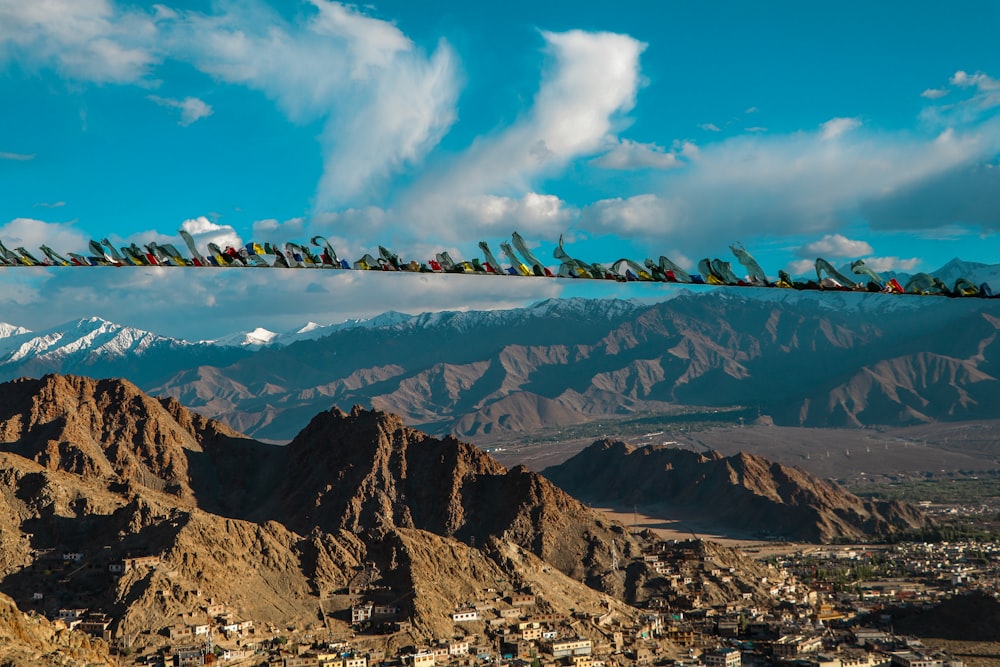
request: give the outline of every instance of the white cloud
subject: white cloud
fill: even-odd
[[[11,152],[0,152],[0,159],[6,160],[19,161],[28,161],[32,160],[37,156],[34,154],[27,154]]]
[[[923,91],[920,96],[924,98],[931,99],[939,99],[947,95],[949,91],[945,89],[937,88],[930,88]]]
[[[581,220],[583,228],[597,233],[630,234],[637,233],[658,236],[666,235],[677,230],[679,216],[672,203],[664,200],[651,193],[627,198],[617,198],[598,201],[583,210]]]
[[[66,206],[66,201],[57,201],[55,202],[41,202],[34,204],[35,207],[51,209],[52,208],[60,208]]]
[[[183,126],[188,126],[200,119],[209,116],[213,114],[213,108],[202,100],[194,97],[187,97],[182,100],[170,98],[165,98],[154,95],[148,95],[148,99],[161,106],[180,109],[181,113],[179,124]]]
[[[941,97],[937,92],[948,93],[954,91],[960,98],[948,104],[932,105],[922,111],[921,118],[942,129],[973,124],[993,115],[993,110],[1000,105],[1000,81],[982,72],[972,74],[959,70],[949,80],[950,91],[945,88],[933,89],[933,95],[923,95],[931,99],[937,99]]]
[[[834,257],[838,258],[845,257],[858,258],[873,252],[871,245],[864,241],[850,239],[840,234],[827,234],[819,240],[805,245],[795,251],[801,257],[822,257],[827,258]]]
[[[786,269],[789,274],[794,277],[809,276],[815,275],[815,260],[802,259],[790,262],[787,266]]]
[[[43,244],[51,247],[58,252],[63,253],[67,251],[85,253],[89,239],[72,225],[65,223],[52,223],[30,218],[16,218],[0,227],[0,239],[11,249],[22,246],[29,250],[34,256],[39,256],[37,250]]]
[[[69,78],[100,83],[127,83],[154,86],[153,68],[167,58],[188,63],[222,81],[259,90],[273,100],[294,122],[323,121],[324,172],[317,186],[316,204],[320,209],[370,199],[388,176],[420,160],[436,145],[455,118],[458,78],[454,54],[446,42],[439,43],[432,54],[425,54],[392,23],[366,16],[356,7],[326,0],[310,0],[308,9],[289,21],[260,0],[221,4],[219,14],[172,10],[157,4],[148,12],[118,7],[110,0],[0,0],[0,63],[7,52],[30,67],[52,67]],[[188,125],[212,113],[211,107],[197,98],[174,99],[153,96],[152,101],[181,110],[181,125]]]
[[[686,168],[662,174],[657,185],[648,191],[657,205],[646,209],[646,214],[624,217],[630,237],[651,244],[661,243],[682,229],[692,255],[716,253],[720,239],[834,233],[849,220],[872,219],[882,228],[914,220],[912,227],[928,227],[956,221],[943,216],[934,221],[904,211],[896,195],[911,199],[923,183],[956,170],[954,181],[964,176],[969,183],[962,198],[986,204],[973,212],[976,221],[986,220],[989,207],[996,213],[996,179],[989,177],[1000,170],[981,170],[979,177],[970,180],[962,169],[991,158],[1000,150],[1000,119],[991,118],[929,136],[906,132],[894,133],[867,131],[863,126],[840,134],[835,142],[824,139],[825,128],[780,135],[741,135],[701,145],[698,159],[689,161]],[[622,202],[600,202],[585,209],[580,230],[614,230],[608,221]],[[944,208],[957,202],[943,187],[932,189],[941,202],[934,204],[935,210],[951,216]],[[885,202],[876,219],[869,210],[872,202]]]
[[[208,243],[213,242],[223,249],[228,246],[239,247],[243,245],[241,238],[232,226],[224,225],[219,225],[211,221],[205,216],[200,216],[196,218],[185,220],[181,225],[181,229],[190,233],[201,253],[207,255],[206,247]]]
[[[431,55],[425,54],[393,24],[363,15],[358,9],[325,0],[312,0],[314,12],[295,22],[289,22],[259,2],[227,5],[228,12],[212,16],[195,13],[185,13],[168,34],[172,53],[193,63],[201,70],[221,80],[262,91],[297,122],[326,121],[323,133],[324,171],[317,189],[317,207],[322,209],[369,198],[386,177],[407,165],[420,161],[454,121],[458,81],[452,49],[442,41]]]
[[[108,0],[0,0],[0,43],[9,45],[11,54],[31,66],[53,67],[70,78],[103,83],[134,83],[143,79],[161,58],[156,45],[157,16],[135,11],[118,9]]]
[[[869,257],[864,259],[865,265],[877,273],[888,271],[911,272],[920,264],[920,259],[915,257],[905,259],[894,256],[889,256],[885,257]]]
[[[746,109],[744,113],[749,114],[757,113],[759,111],[757,107],[755,106],[751,106]]]
[[[663,148],[653,143],[644,143],[636,142],[626,139],[621,139],[615,143],[614,147],[606,153],[592,161],[596,165],[607,169],[630,170],[649,168],[660,169],[668,169],[683,166],[683,161],[679,160],[675,153],[667,151]]]
[[[1000,80],[993,78],[982,72],[977,72],[971,75],[963,71],[959,70],[951,77],[950,82],[952,85],[965,88],[968,87],[974,87],[982,91],[996,90],[1000,89]]]
[[[768,131],[768,127],[758,126],[753,126],[745,128],[745,132],[756,133],[763,133]]]
[[[703,123],[698,125],[699,128],[706,131],[715,132],[720,132],[721,130],[716,124],[712,123]]]
[[[488,195],[502,195],[509,192],[530,192],[532,181],[542,175],[556,172],[574,159],[595,154],[610,142],[617,142],[612,133],[618,116],[632,109],[639,84],[639,56],[646,45],[626,35],[577,31],[562,33],[542,32],[549,60],[531,110],[511,126],[494,135],[480,138],[451,164],[429,175],[418,184],[404,203],[407,210],[413,211],[421,225],[421,230],[452,238],[466,234],[480,223],[475,220],[464,221],[457,229],[452,222],[456,203]]]
[[[514,229],[530,229],[533,234],[549,237],[560,234],[566,228],[571,219],[572,213],[558,197],[530,192],[519,199],[489,195],[469,198],[456,202],[456,217],[455,224],[460,224],[461,218],[477,220],[476,231],[482,235],[492,235],[507,236]]]
[[[830,120],[821,125],[821,138],[824,140],[831,140],[836,138],[861,126],[860,118],[838,117]]]

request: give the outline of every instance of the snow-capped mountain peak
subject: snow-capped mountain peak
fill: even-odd
[[[13,327],[10,335],[0,337],[0,364],[17,364],[35,361],[42,363],[60,363],[74,359],[112,359],[141,354],[155,345],[190,345],[186,342],[162,336],[146,331],[116,324],[99,317],[91,317],[69,322],[37,333],[20,327]]]
[[[0,339],[3,339],[22,334],[30,333],[29,329],[4,322],[0,322]]]

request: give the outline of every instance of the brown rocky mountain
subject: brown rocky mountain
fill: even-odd
[[[111,666],[115,664],[105,643],[78,632],[70,632],[62,622],[51,623],[42,617],[28,615],[18,609],[11,598],[0,592],[0,665],[7,667],[93,667],[101,665]]]
[[[912,507],[896,502],[863,500],[832,482],[821,479],[796,468],[771,462],[759,456],[743,453],[727,457],[714,453],[707,455],[661,445],[634,447],[624,443],[606,440],[595,443],[563,463],[546,469],[543,474],[574,495],[590,502],[629,508],[640,505],[648,515],[669,518],[682,518],[695,525],[709,524],[719,529],[750,536],[780,536],[794,540],[819,541],[889,533],[925,525],[926,518]]]
[[[621,302],[572,300],[547,302],[528,309],[503,313],[449,313],[426,315],[380,328],[342,330],[322,339],[262,351],[234,363],[180,369],[173,377],[148,388],[258,437],[288,440],[310,416],[332,403],[373,405],[429,432],[484,440],[537,429],[642,412],[664,413],[682,406],[749,406],[771,416],[778,425],[817,426],[898,425],[931,421],[989,418],[1000,395],[1000,355],[996,351],[999,322],[987,300],[897,298],[878,294],[804,293],[787,290],[754,290],[754,298],[730,291],[683,294],[651,306]]]
[[[613,608],[627,617],[637,612],[624,605],[657,593],[644,576],[610,568],[614,552],[626,563],[650,545],[651,535],[632,535],[525,468],[507,470],[479,450],[451,438],[439,439],[405,427],[397,416],[356,408],[349,414],[334,409],[318,414],[287,448],[256,442],[186,410],[172,399],[154,400],[126,381],[50,376],[0,385],[0,589],[21,607],[51,615],[64,606],[86,606],[112,615],[118,640],[155,645],[171,625],[203,617],[205,605],[224,603],[237,617],[253,619],[260,626],[314,628],[334,622],[320,612],[322,599],[360,580],[387,586],[420,637],[452,635],[451,612],[485,589],[534,587],[543,607],[556,613]],[[115,576],[109,565],[148,555],[152,560]],[[768,593],[751,586],[748,590],[764,604]]]

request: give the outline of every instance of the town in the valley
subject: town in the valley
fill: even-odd
[[[804,667],[964,667],[963,657],[897,627],[899,616],[919,614],[959,600],[995,599],[1000,589],[1000,545],[974,541],[838,546],[758,544],[741,549],[761,566],[751,575],[697,540],[664,540],[648,553],[614,565],[628,572],[640,568],[665,584],[629,618],[608,600],[605,613],[552,613],[545,590],[513,589],[502,584],[479,591],[450,612],[451,633],[433,640],[419,639],[404,611],[406,593],[381,585],[376,574],[365,568],[347,588],[318,597],[316,622],[304,627],[277,627],[246,617],[207,590],[186,592],[189,611],[164,628],[134,628],[89,605],[80,591],[103,578],[161,567],[160,557],[147,555],[111,560],[98,554],[50,552],[38,555],[52,574],[53,587],[34,590],[20,605],[72,630],[105,639],[121,665],[177,666],[217,664],[295,667],[373,667],[377,665],[537,667],[610,667],[614,665],[657,665],[737,667],[741,665],[794,665]]]

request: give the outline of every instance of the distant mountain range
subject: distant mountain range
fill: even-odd
[[[101,377],[126,377],[153,394],[171,396],[198,411],[261,439],[289,440],[307,417],[330,407],[360,404],[401,414],[405,422],[433,433],[484,439],[628,414],[675,412],[683,406],[742,407],[785,425],[834,426],[892,425],[992,417],[1000,395],[997,331],[1000,326],[1000,301],[842,292],[816,292],[755,288],[666,288],[660,302],[573,299],[544,301],[524,309],[407,315],[398,313],[325,327],[310,325],[281,337],[262,330],[211,341],[180,341],[90,318],[34,334],[10,325],[0,326],[0,379],[69,372]],[[952,262],[941,269],[974,276],[975,266]]]

